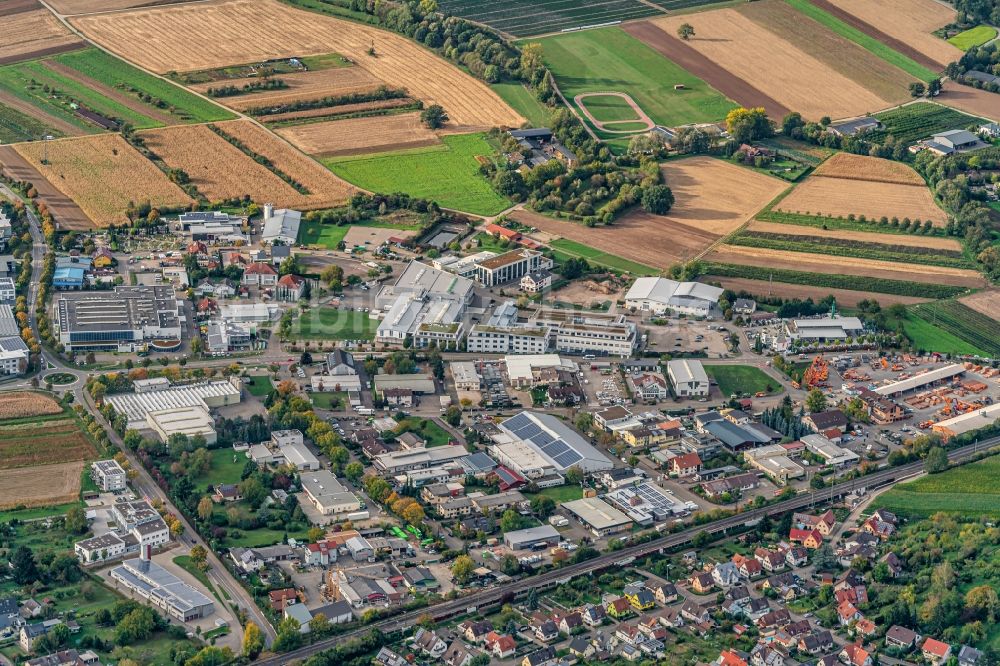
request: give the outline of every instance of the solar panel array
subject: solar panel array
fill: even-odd
[[[554,438],[548,433],[544,431],[525,413],[521,413],[505,421],[503,425],[518,438],[524,441],[529,441],[556,464],[561,469],[569,468],[583,459],[582,455],[567,444],[564,440]]]

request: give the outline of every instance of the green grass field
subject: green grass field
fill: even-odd
[[[642,131],[646,130],[647,124],[641,121],[613,121],[615,122],[605,123],[605,128],[611,130],[635,132],[636,131]]]
[[[399,433],[407,432],[411,432],[422,438],[427,442],[427,448],[446,445],[452,440],[452,436],[443,428],[435,422],[429,419],[409,418],[403,420],[400,424]]]
[[[241,480],[241,474],[248,460],[243,453],[234,451],[231,447],[210,450],[212,463],[208,473],[193,479],[196,487],[200,488],[208,484],[239,484]]]
[[[965,51],[985,43],[993,39],[997,36],[997,30],[991,26],[985,25],[980,25],[960,33],[948,39],[947,41],[961,50]]]
[[[530,499],[536,496],[547,496],[551,498],[558,504],[577,500],[583,498],[583,489],[578,485],[565,485],[541,489],[535,494],[524,495]]]
[[[875,499],[872,508],[885,508],[898,513],[917,516],[928,516],[937,512],[961,513],[973,516],[988,515],[995,518],[1000,516],[1000,486],[996,481],[1000,476],[1000,456],[993,456],[977,462],[960,466],[938,474],[926,476],[911,482],[900,484]]]
[[[704,365],[704,369],[710,378],[716,381],[721,392],[725,396],[747,394],[753,395],[762,391],[770,394],[783,392],[780,384],[758,368],[750,366],[730,365]]]
[[[397,224],[381,223],[377,221],[366,221],[351,225],[336,226],[307,220],[302,222],[298,236],[298,243],[305,245],[315,245],[334,250],[338,249],[339,243],[343,241],[351,226],[359,226],[396,229],[401,230],[420,230],[420,224]]]
[[[534,127],[544,127],[550,124],[552,111],[538,101],[530,91],[522,84],[515,82],[505,82],[490,85],[492,89],[510,106],[522,116],[526,118],[529,124]]]
[[[196,96],[176,85],[148,74],[105,52],[94,47],[57,56],[55,60],[101,83],[134,95],[141,101],[150,104],[190,122],[203,122],[223,120],[234,118],[234,114],[211,102]]]
[[[584,98],[580,103],[600,122],[622,121],[636,121],[638,117],[633,109],[624,98],[613,95],[595,95]]]
[[[338,392],[329,391],[331,392],[323,391],[325,392],[314,392],[310,394],[313,406],[317,408],[330,410],[344,407],[347,403],[347,393],[342,391]]]
[[[660,125],[673,126],[689,123],[719,121],[736,105],[706,83],[668,60],[650,48],[617,27],[554,36],[541,39],[545,61],[551,70],[565,96],[570,99],[581,93],[614,91],[628,93],[651,118]],[[678,90],[673,86],[683,84],[686,89]]]
[[[371,340],[374,336],[378,324],[376,320],[370,319],[368,313],[340,309],[329,307],[322,307],[304,312],[293,327],[293,336],[301,339],[354,340]]]
[[[257,397],[264,397],[274,390],[274,386],[270,378],[266,376],[252,376],[247,378],[246,387],[250,394]]]
[[[443,143],[432,147],[362,156],[330,158],[323,160],[324,164],[342,178],[367,190],[385,193],[401,192],[435,201],[443,207],[480,215],[494,215],[508,208],[511,202],[494,191],[491,186],[480,174],[477,156],[490,156],[495,151],[482,134],[444,136]]]
[[[784,0],[800,12],[830,29],[845,38],[857,44],[880,58],[922,81],[927,82],[937,78],[939,74],[923,66],[825,11],[806,0]]]
[[[916,305],[909,309],[908,318],[921,327],[926,326],[934,329],[935,333],[926,336],[925,343],[930,345],[948,343],[953,349],[952,353],[966,353],[995,358],[1000,356],[1000,341],[997,336],[998,328],[996,322],[989,317],[972,309],[957,301],[937,301]],[[930,346],[923,348],[939,351],[949,351]],[[910,334],[909,326],[904,324]]]
[[[574,241],[566,239],[559,239],[550,243],[559,261],[563,261],[567,258],[584,258],[592,265],[599,266],[613,270],[631,273],[637,275],[657,275],[661,272],[658,269],[640,264],[615,255],[609,254]]]

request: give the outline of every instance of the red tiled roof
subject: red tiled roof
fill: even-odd
[[[272,265],[261,262],[253,262],[245,270],[245,274],[278,275],[277,272]]]

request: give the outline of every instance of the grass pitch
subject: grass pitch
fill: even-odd
[[[293,330],[295,336],[301,339],[356,340],[369,340],[373,338],[377,327],[377,321],[369,318],[367,313],[350,310],[342,310],[330,307],[323,307],[316,309],[310,310],[302,314]]]

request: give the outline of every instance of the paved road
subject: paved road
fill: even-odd
[[[700,531],[716,534],[746,525],[763,517],[801,509],[851,493],[860,488],[870,489],[895,483],[923,473],[923,462],[917,462],[876,473],[814,493],[804,494],[770,506],[752,510],[656,539],[647,543],[629,547],[588,561],[516,581],[502,589],[489,589],[469,594],[459,599],[402,614],[314,644],[277,656],[267,656],[253,662],[259,666],[279,666],[308,657],[350,638],[360,636],[374,629],[387,634],[401,631],[414,626],[421,616],[429,614],[439,621],[464,614],[470,610],[502,604],[531,589],[545,590],[572,578],[644,557],[690,543]],[[986,441],[951,451],[949,457],[952,462],[960,462],[977,452],[1000,446],[1000,436]]]

